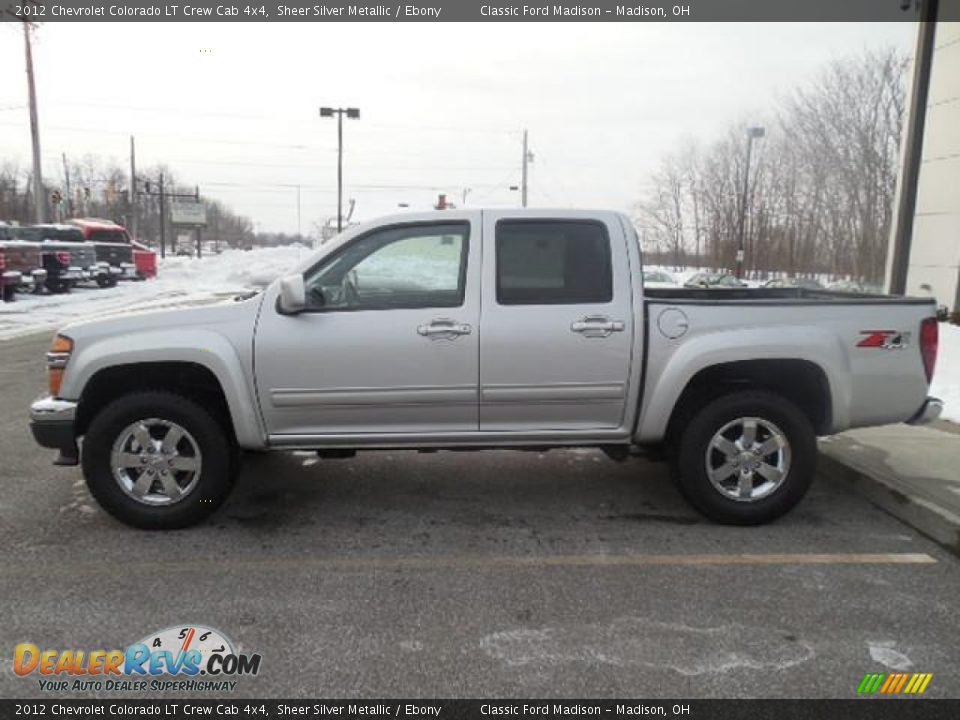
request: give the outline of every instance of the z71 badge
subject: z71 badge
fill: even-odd
[[[866,335],[857,345],[857,347],[864,348],[875,348],[892,350],[909,348],[910,332],[890,330],[871,330],[869,331],[861,331],[861,335]]]

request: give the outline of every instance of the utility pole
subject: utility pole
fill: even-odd
[[[33,159],[33,187],[35,206],[35,219],[38,224],[45,222],[45,199],[43,191],[41,168],[41,157],[36,94],[31,41],[31,32],[33,24],[24,19],[22,23],[25,43],[26,70],[28,81],[30,121]]]
[[[138,236],[137,190],[136,177],[135,142],[134,136],[130,135],[130,215],[131,233],[135,240]]]
[[[892,245],[892,252],[887,291],[892,294],[902,295],[906,294],[915,213],[929,91],[935,44],[939,0],[922,0],[913,72],[903,146],[903,153]]]
[[[69,169],[66,154],[62,152],[62,160],[64,172],[65,184],[65,191],[66,195],[65,202],[68,215],[73,215],[73,200],[71,192],[71,187]]]
[[[159,179],[159,216],[160,244],[161,258],[165,258],[165,203],[164,180],[164,174],[160,172]]]
[[[338,233],[342,232],[343,215],[342,208],[342,174],[343,152],[343,117],[345,113],[348,118],[355,119],[359,119],[360,115],[359,109],[355,108],[342,108],[320,107],[320,117],[331,117],[337,114],[338,122],[338,153],[337,176],[337,191],[338,203],[337,226]]]
[[[534,155],[528,148],[528,131],[524,128],[523,135],[522,177],[521,188],[521,197],[522,207],[527,207],[528,195],[528,164],[533,161]]]
[[[745,166],[738,226],[738,248],[736,256],[736,276],[738,280],[742,277],[744,261],[745,222],[747,210],[752,143],[755,138],[762,138],[765,134],[765,129],[761,127],[748,127],[747,132],[747,145]]]
[[[202,260],[202,241],[201,226],[197,225],[195,229],[196,231],[196,246],[197,258]],[[199,188],[196,184],[194,196],[195,200],[199,205],[200,200]]]

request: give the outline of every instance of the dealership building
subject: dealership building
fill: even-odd
[[[914,295],[932,295],[951,310],[960,310],[960,21],[960,0],[928,0],[924,4],[928,14],[918,25],[918,41],[912,69],[902,154],[902,160],[887,268],[887,287],[892,292]]]

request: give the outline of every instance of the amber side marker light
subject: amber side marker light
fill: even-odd
[[[50,351],[46,355],[48,370],[48,386],[50,394],[55,397],[59,394],[65,368],[73,348],[73,341],[66,336],[56,335],[53,340]]]

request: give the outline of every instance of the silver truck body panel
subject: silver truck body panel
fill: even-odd
[[[613,277],[613,299],[608,303],[540,305],[502,305],[497,302],[496,228],[499,221],[518,218],[516,211],[484,211],[482,307],[479,390],[480,409],[479,430],[484,432],[553,431],[591,432],[604,429],[626,438],[632,426],[632,417],[628,417],[629,400],[636,396],[638,377],[631,371],[637,358],[642,358],[642,323],[636,323],[631,278],[632,258],[626,235],[616,213],[594,213],[592,217],[605,225],[610,239]],[[556,211],[521,214],[524,220],[583,219],[583,213]],[[618,329],[605,335],[576,331],[577,323],[618,322]]]
[[[256,315],[263,297],[258,295],[242,302],[227,301],[221,304],[195,308],[124,314],[67,326],[60,331],[74,340],[75,346],[61,387],[60,398],[78,401],[88,381],[100,370],[119,365],[161,362],[182,362],[195,363],[211,371],[223,389],[240,447],[254,449],[266,446],[266,435],[260,420],[253,381],[252,342]]]
[[[477,430],[477,386],[480,308],[479,300],[481,255],[479,213],[446,213],[430,215],[429,222],[465,220],[470,224],[464,303],[461,307],[443,308],[305,312],[294,316],[281,315],[276,308],[277,284],[268,289],[258,325],[255,346],[256,376],[264,422],[274,442],[283,442],[284,435],[323,435],[333,433],[439,433]],[[445,318],[471,327],[471,332],[448,339],[437,339],[419,334],[418,327]],[[412,221],[405,216],[396,222],[402,226]],[[375,226],[382,227],[392,224],[385,221]],[[364,234],[362,228],[350,236]]]

